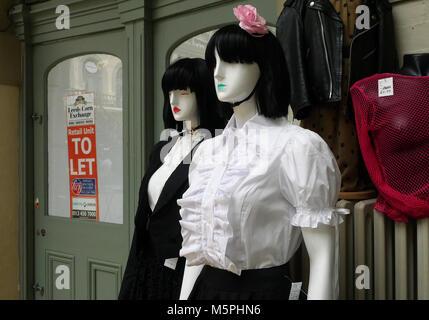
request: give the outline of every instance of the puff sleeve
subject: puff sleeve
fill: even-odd
[[[187,261],[186,264],[189,266],[198,265],[204,262],[204,258],[202,251],[202,239],[203,235],[202,224],[202,217],[201,206],[204,189],[207,183],[208,179],[199,168],[200,162],[204,162],[202,156],[204,147],[207,141],[202,141],[194,152],[189,168],[188,175],[189,188],[183,193],[182,198],[177,200],[177,204],[181,207],[179,211],[181,218],[179,222],[181,226],[182,242],[182,247],[180,250],[179,255],[185,257]]]
[[[341,175],[335,159],[327,144],[322,139],[319,135],[309,130],[302,129],[296,132],[294,136],[287,142],[281,155],[280,164],[279,182],[281,191],[284,197],[294,206],[296,210],[291,219],[291,224],[300,227],[304,227],[317,228],[319,224],[335,226],[343,221],[341,217],[336,214],[342,209],[336,209],[336,205],[341,185]]]

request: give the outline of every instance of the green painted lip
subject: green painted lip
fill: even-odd
[[[222,90],[227,86],[224,84],[219,84],[218,86],[218,90]]]

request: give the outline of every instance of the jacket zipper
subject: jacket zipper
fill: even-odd
[[[351,78],[350,80],[352,65],[351,56],[354,43],[356,38],[357,38],[365,34],[371,30],[378,25],[380,24],[378,22],[368,29],[363,31],[357,34],[352,38],[349,49],[349,58],[350,56],[348,75],[348,87],[349,89],[351,84],[350,82]]]
[[[321,16],[320,11],[318,11],[319,20],[321,25],[322,31],[322,37],[325,54],[325,59],[328,70],[328,71],[330,82],[329,99],[331,99],[332,95],[333,84],[331,71],[329,63],[328,56],[326,41],[325,37],[324,28],[323,22]]]

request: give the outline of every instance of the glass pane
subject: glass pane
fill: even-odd
[[[91,54],[68,59],[55,66],[48,74],[48,183],[49,201],[48,214],[52,216],[99,221],[119,224],[123,224],[123,160],[122,117],[122,61],[114,56],[103,54]]]
[[[170,57],[170,62],[171,64],[180,59],[185,58],[200,58],[204,59],[205,55],[205,50],[208,42],[212,36],[217,30],[217,29],[203,33],[199,34],[183,42],[174,49]]]

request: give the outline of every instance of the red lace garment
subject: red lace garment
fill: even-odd
[[[371,178],[379,193],[375,208],[395,221],[408,222],[409,217],[418,219],[429,217],[429,77],[418,77],[393,74],[378,74],[357,82],[352,86],[351,91],[355,113],[357,133],[364,162]]]

